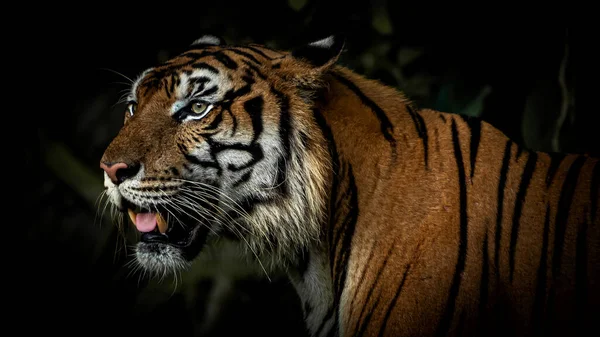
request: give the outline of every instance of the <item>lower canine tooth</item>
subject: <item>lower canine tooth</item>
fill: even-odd
[[[136,224],[136,214],[132,209],[128,209],[128,214],[131,220],[134,225]]]
[[[166,233],[167,227],[167,223],[163,217],[159,214],[157,212],[156,217],[156,218],[159,230],[162,234]]]

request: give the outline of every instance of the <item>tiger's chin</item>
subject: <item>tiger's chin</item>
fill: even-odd
[[[173,214],[166,211],[156,210],[154,212],[129,204],[126,209],[131,220],[140,233],[140,238],[135,247],[135,255],[138,266],[145,272],[153,276],[163,277],[188,267],[193,259],[197,257],[206,243],[209,232],[209,224],[200,223],[195,219],[178,216],[176,220],[165,214]],[[144,228],[144,223],[151,223],[154,221],[152,228]]]
[[[154,276],[165,276],[186,268],[190,265],[192,260],[200,253],[206,242],[208,234],[208,229],[204,226],[199,224],[189,230],[182,230],[188,232],[188,240],[174,239],[167,233],[163,234],[159,233],[143,233],[140,240],[137,244],[135,250],[135,254],[138,265],[145,271]]]

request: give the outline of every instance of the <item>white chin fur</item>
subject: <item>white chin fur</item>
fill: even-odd
[[[189,262],[184,257],[179,249],[166,244],[139,242],[136,246],[136,256],[137,264],[145,271],[149,273],[153,276],[162,277],[172,274],[187,268],[189,266]]]

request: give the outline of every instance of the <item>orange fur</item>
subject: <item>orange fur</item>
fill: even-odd
[[[425,109],[416,113],[422,117],[427,133],[428,160],[426,168],[423,144],[409,116],[406,100],[393,90],[340,68],[339,72],[348,78],[386,112],[395,128],[399,156],[395,161],[390,154],[390,147],[380,133],[377,119],[348,89],[334,79],[321,110],[331,127],[341,159],[352,163],[359,193],[358,207],[360,212],[353,237],[348,276],[354,283],[343,291],[347,301],[354,304],[340,315],[349,335],[364,329],[365,335],[378,335],[381,331],[390,336],[419,335],[458,335],[478,333],[485,335],[569,334],[577,329],[592,328],[600,299],[597,284],[599,279],[600,217],[591,218],[591,207],[599,202],[593,199],[592,172],[598,180],[598,159],[566,154],[548,186],[551,157],[547,154],[525,150],[487,123],[475,121],[481,128],[473,172],[470,145],[472,134],[467,122],[459,116]],[[510,280],[510,247],[514,213],[526,162],[532,155],[537,157],[529,184],[524,189],[514,256],[513,276]],[[566,213],[564,248],[558,257],[554,259],[558,214],[561,210]],[[466,223],[465,262],[458,278],[455,273],[461,243],[461,209],[465,209]],[[541,307],[535,307],[536,290],[541,281],[538,275],[541,257],[547,259],[541,275],[546,285],[540,295]],[[505,183],[501,184],[501,171],[506,144],[511,144]],[[578,158],[584,158],[583,165],[574,168],[572,186],[565,186],[569,170]],[[501,221],[497,226],[499,186],[503,186]],[[548,243],[543,252],[544,223],[549,220]],[[455,126],[460,156],[458,163],[452,131]],[[460,203],[461,186],[464,190],[466,206]],[[457,288],[455,297],[450,297],[452,285]],[[558,207],[564,194],[567,198],[562,205],[568,209]],[[578,280],[580,270],[587,273]],[[388,320],[385,316],[392,306]]]
[[[600,302],[599,280],[600,216],[599,170],[598,159],[569,154],[563,157],[530,151],[513,142],[488,123],[425,109],[418,110],[399,92],[332,63],[317,68],[290,55],[254,45],[255,50],[241,49],[260,61],[263,80],[256,75],[251,94],[240,98],[231,106],[234,112],[250,97],[262,95],[265,101],[264,119],[280,120],[276,99],[269,91],[270,86],[289,96],[293,130],[306,136],[306,151],[298,154],[300,160],[308,160],[324,181],[323,185],[326,208],[318,241],[307,247],[327,260],[336,321],[343,336],[538,335],[566,335],[594,328]],[[168,116],[157,117],[165,109],[168,99],[158,91],[142,98],[138,107],[139,115],[128,122],[107,151],[102,161],[144,161],[154,175],[171,174],[167,168],[182,166],[187,160],[176,151],[178,143],[196,143],[195,130],[211,123],[211,116],[192,127],[176,125]],[[242,87],[242,70],[228,70],[209,56],[199,60],[228,73],[235,87]],[[226,50],[228,56],[241,66],[248,58]],[[185,56],[169,61],[168,66],[187,63]],[[239,128],[252,124],[241,112]],[[222,127],[230,127],[230,121],[224,119]],[[224,47],[208,47],[209,52]],[[187,65],[176,71],[192,69]]]

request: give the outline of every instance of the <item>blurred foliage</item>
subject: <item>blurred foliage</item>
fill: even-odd
[[[28,231],[28,254],[32,263],[25,278],[31,284],[25,305],[29,314],[38,313],[45,331],[80,332],[92,328],[98,332],[116,332],[155,335],[163,334],[207,336],[225,335],[242,326],[247,334],[301,336],[305,334],[297,298],[287,280],[280,275],[272,275],[272,281],[234,254],[203,253],[189,273],[160,282],[148,280],[131,270],[131,251],[125,246],[135,243],[136,235],[126,228],[121,236],[99,197],[102,190],[102,176],[97,164],[106,146],[121,127],[124,107],[116,103],[130,81],[142,71],[177,54],[203,33],[222,35],[230,43],[254,42],[285,49],[335,33],[343,33],[348,39],[340,62],[351,69],[400,89],[419,106],[483,118],[532,149],[598,153],[600,144],[591,140],[591,109],[576,98],[573,64],[584,53],[571,37],[576,34],[562,27],[513,23],[509,26],[479,25],[454,19],[452,24],[434,23],[425,16],[412,15],[406,4],[383,0],[358,3],[338,1],[294,0],[257,3],[245,1],[224,1],[193,5],[173,13],[163,10],[149,14],[126,15],[111,8],[96,19],[85,16],[64,18],[64,26],[47,25],[57,30],[52,41],[53,67],[47,69],[48,86],[62,88],[55,113],[40,115],[39,144],[42,155],[39,192],[40,218]]]

